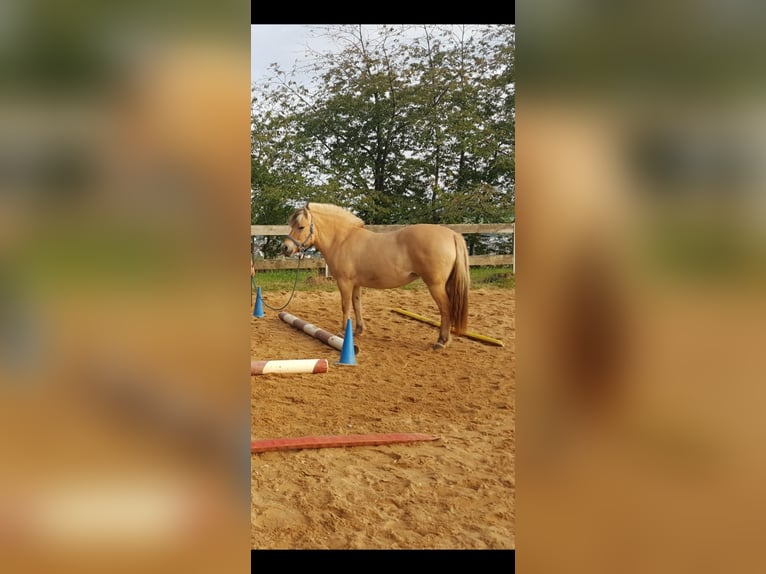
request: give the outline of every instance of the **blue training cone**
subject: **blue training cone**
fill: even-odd
[[[335,364],[342,365],[356,365],[354,344],[353,339],[352,320],[348,318],[347,322],[340,360],[340,361]]]
[[[257,293],[256,300],[253,312],[254,317],[260,318],[264,316],[262,296],[261,293],[261,287],[257,287]]]

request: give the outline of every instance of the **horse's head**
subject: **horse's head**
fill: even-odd
[[[288,234],[283,241],[282,252],[287,256],[291,256],[298,252],[303,252],[314,244],[315,235],[313,218],[308,206],[298,209],[290,216],[288,223],[290,230]]]

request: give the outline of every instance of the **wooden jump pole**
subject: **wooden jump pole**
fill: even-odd
[[[440,322],[428,318],[403,309],[395,308],[390,310],[391,311],[429,324],[440,328]],[[480,341],[497,346],[504,347],[504,343],[500,340],[474,333],[466,332],[461,335],[469,338]]]
[[[348,435],[324,436],[309,436],[293,438],[267,439],[251,441],[251,453],[259,453],[272,451],[357,446],[374,446],[399,443],[405,443],[421,441],[431,441],[438,440],[439,436],[417,433],[389,433],[387,434]]]
[[[327,359],[295,359],[293,360],[279,360],[257,361],[251,361],[251,376],[256,375],[277,374],[326,373],[328,370],[328,363]]]
[[[283,311],[279,313],[279,318],[286,323],[296,329],[301,331],[342,352],[343,348],[344,339],[305,321],[289,313]],[[358,347],[354,344],[354,350],[356,354],[360,353]]]

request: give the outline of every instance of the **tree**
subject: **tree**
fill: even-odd
[[[259,179],[268,183],[256,188],[259,194],[268,189],[288,207],[304,200],[332,201],[350,208],[370,224],[429,222],[443,223],[511,221],[514,207],[514,151],[515,115],[514,56],[515,32],[513,26],[379,26],[372,34],[368,26],[320,26],[316,32],[334,39],[337,51],[313,54],[309,64],[316,82],[312,85],[297,85],[293,75],[274,66],[271,81],[253,87],[253,156]]]

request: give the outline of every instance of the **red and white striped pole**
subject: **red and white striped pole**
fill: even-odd
[[[291,360],[279,360],[257,361],[251,361],[251,375],[281,374],[324,373],[328,372],[328,363],[327,359],[295,359]]]
[[[302,331],[309,335],[342,352],[343,348],[344,338],[340,337],[320,328],[282,310],[279,314],[279,318],[286,323],[297,329]],[[359,353],[358,347],[354,344],[354,349],[355,353]]]

